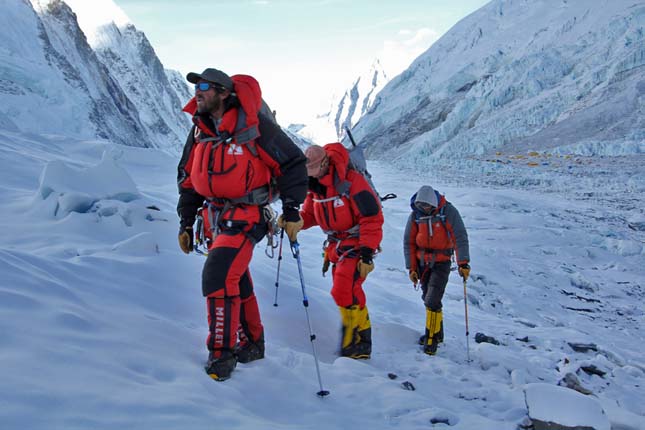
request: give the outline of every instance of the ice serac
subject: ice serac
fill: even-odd
[[[355,128],[354,135],[368,146],[368,153],[373,156],[430,159],[461,154],[484,154],[491,151],[522,152],[529,150],[565,150],[610,155],[617,147],[643,153],[645,134],[645,4],[634,0],[598,0],[579,2],[564,0],[494,0],[461,21],[411,64],[408,69],[388,83]]]
[[[385,85],[387,81],[387,77],[378,59],[376,59],[367,73],[359,77],[345,93],[332,111],[333,123],[338,136],[344,135],[344,129],[353,127],[363,115],[367,113],[374,104],[378,93]]]

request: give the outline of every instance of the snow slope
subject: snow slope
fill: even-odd
[[[322,400],[314,394],[319,390],[295,261],[286,245],[275,307],[276,260],[264,256],[264,243],[258,245],[251,267],[266,331],[267,358],[238,367],[230,380],[217,384],[204,374],[206,324],[204,302],[200,292],[201,256],[182,254],[177,245],[175,158],[163,152],[59,136],[19,133],[0,130],[0,227],[4,233],[0,242],[0,420],[3,429],[224,428],[230,429],[431,428],[514,430],[529,417],[587,424],[582,417],[604,417],[598,428],[645,429],[645,368],[643,364],[645,277],[643,268],[645,221],[642,204],[645,188],[641,177],[629,198],[619,195],[611,206],[583,196],[596,190],[592,177],[569,178],[581,194],[567,199],[546,184],[516,181],[503,188],[440,182],[432,171],[405,171],[384,163],[370,163],[379,191],[399,193],[400,198],[386,202],[383,251],[365,285],[374,333],[374,354],[368,362],[338,358],[339,314],[329,294],[330,278],[320,276],[322,233],[317,228],[299,234],[311,320],[323,386],[332,393]],[[463,285],[453,272],[444,301],[446,340],[435,357],[424,356],[416,342],[425,321],[420,294],[410,284],[403,266],[402,239],[410,195],[424,182],[436,186],[461,212],[470,235],[473,273],[467,287],[471,363],[466,361]],[[595,395],[586,396],[555,384],[573,379]],[[629,172],[617,160],[605,168],[627,183]],[[496,338],[501,345],[474,342],[477,332]],[[515,175],[529,177],[537,171],[518,168]],[[585,352],[575,352],[576,344],[594,344]],[[557,182],[557,173],[544,169],[543,176]],[[415,391],[403,389],[404,381],[413,384]],[[629,224],[615,221],[628,216]]]

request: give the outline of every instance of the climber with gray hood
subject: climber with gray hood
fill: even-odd
[[[431,355],[436,354],[438,343],[443,342],[442,300],[450,273],[451,261],[454,256],[458,266],[458,271],[464,280],[468,278],[470,271],[469,245],[467,232],[458,210],[440,194],[429,185],[424,185],[411,197],[410,204],[412,211],[408,219],[403,239],[405,262],[411,280],[416,287],[420,282],[422,295],[426,310],[425,334],[419,340],[426,354]]]

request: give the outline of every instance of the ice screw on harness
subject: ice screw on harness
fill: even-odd
[[[303,297],[303,304],[304,306],[312,348],[320,391],[316,393],[319,397],[323,397],[329,395],[329,391],[323,389],[318,360],[314,342],[316,338],[315,334],[313,334],[308,311],[309,302],[306,294],[305,287],[302,265],[300,257],[299,246],[298,242],[296,241],[290,243],[292,253],[297,262],[298,269]]]

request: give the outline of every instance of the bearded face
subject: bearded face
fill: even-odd
[[[218,111],[222,105],[222,101],[218,94],[213,87],[206,91],[197,91],[196,96],[197,105],[197,109],[199,113],[209,113]]]

